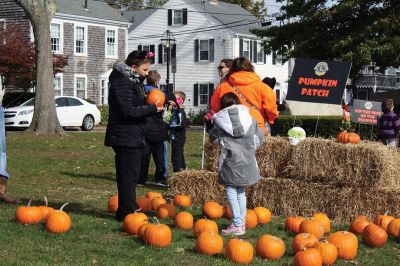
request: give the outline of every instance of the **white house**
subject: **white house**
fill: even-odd
[[[280,100],[286,95],[287,88],[288,70],[287,64],[282,64],[275,55],[265,55],[262,46],[262,40],[248,30],[260,27],[256,18],[238,5],[225,3],[217,1],[189,0],[170,0],[160,8],[141,11],[124,12],[123,14],[132,24],[129,29],[128,40],[128,51],[139,49],[151,51],[155,53],[154,63],[151,68],[159,71],[162,77],[162,84],[166,85],[166,50],[161,41],[162,35],[167,29],[175,35],[176,45],[172,52],[177,54],[176,74],[170,74],[170,82],[175,84],[175,90],[182,90],[187,94],[186,111],[206,110],[210,96],[219,83],[217,68],[221,59],[245,56],[253,61],[257,74],[262,78],[267,76],[277,78],[276,92]]]

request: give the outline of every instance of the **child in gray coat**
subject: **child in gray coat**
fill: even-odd
[[[213,115],[212,119],[213,127],[209,132],[210,142],[218,143],[222,146],[219,164],[219,182],[225,185],[226,192],[232,213],[233,217],[233,223],[223,230],[221,234],[228,234],[241,235],[245,234],[246,197],[245,192],[245,187],[256,183],[260,178],[257,162],[255,156],[255,150],[262,144],[264,137],[263,130],[259,130],[256,120],[252,118],[247,107],[240,104],[238,97],[233,93],[227,93],[221,99],[221,111]]]

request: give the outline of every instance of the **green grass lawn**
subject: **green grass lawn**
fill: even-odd
[[[122,231],[122,225],[114,220],[112,215],[107,212],[107,202],[109,197],[117,193],[114,170],[114,159],[112,149],[103,146],[104,133],[92,133],[72,132],[63,138],[53,138],[34,136],[24,132],[9,132],[7,136],[8,160],[8,169],[11,175],[8,191],[10,195],[19,196],[26,202],[31,196],[35,197],[35,204],[43,204],[42,196],[47,195],[51,207],[60,207],[65,201],[70,203],[65,209],[72,217],[72,226],[70,232],[59,235],[54,235],[47,232],[42,225],[26,226],[18,224],[13,220],[17,206],[0,205],[0,265],[7,265],[48,264],[85,265],[93,264],[104,265],[136,265],[140,264],[145,265],[231,265],[223,256],[209,257],[195,253],[193,249],[195,242],[192,232],[173,229],[173,243],[167,248],[161,249],[145,246],[136,237],[128,235]],[[368,248],[360,242],[358,254],[355,262],[338,261],[337,265],[398,265],[400,261],[399,239],[391,238],[385,247],[377,249]],[[243,238],[251,241],[254,245],[257,238],[263,234],[271,234],[281,237],[286,243],[286,255],[277,262],[265,261],[256,257],[253,262],[256,265],[266,264],[271,265],[290,265],[293,261],[293,253],[291,247],[292,236],[282,230],[283,217],[275,217],[271,223],[248,231]],[[185,154],[188,168],[199,169],[201,164],[201,153],[202,131],[188,131]],[[150,190],[159,190],[151,186],[137,189],[138,195],[143,195]],[[197,218],[201,217],[201,211],[194,206],[190,210]],[[221,229],[229,223],[225,218],[216,221]],[[347,225],[335,225],[333,230],[347,229]],[[173,227],[173,220],[163,220],[163,222]],[[151,164],[150,172],[154,173],[154,165]]]

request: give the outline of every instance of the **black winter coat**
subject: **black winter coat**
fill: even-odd
[[[169,125],[163,121],[162,115],[161,111],[160,113],[154,114],[146,117],[145,132],[145,137],[146,141],[157,142],[166,141],[168,138],[168,131]]]

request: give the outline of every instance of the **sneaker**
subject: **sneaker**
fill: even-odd
[[[222,235],[230,235],[232,234],[237,236],[246,234],[245,233],[245,229],[243,225],[239,226],[234,226],[236,225],[232,224],[227,227],[227,228],[222,230]]]
[[[166,181],[160,181],[156,183],[157,186],[168,187],[168,182]]]
[[[144,187],[146,185],[139,183],[138,182],[137,187]]]

